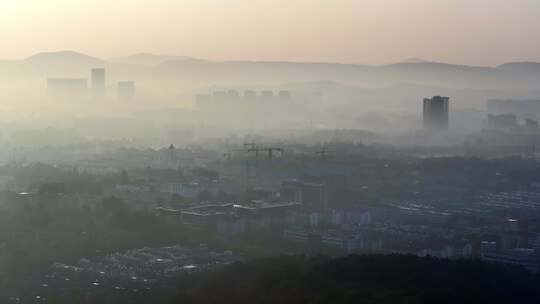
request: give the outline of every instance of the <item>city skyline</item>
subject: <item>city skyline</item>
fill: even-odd
[[[443,303],[540,304],[540,29],[540,0],[27,0],[0,0],[0,283],[0,303],[108,304],[255,303],[265,304],[344,303]]]

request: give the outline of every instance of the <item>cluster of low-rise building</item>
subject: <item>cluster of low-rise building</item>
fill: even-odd
[[[301,203],[295,202],[276,202],[252,201],[252,202],[240,204],[235,203],[207,204],[202,204],[190,207],[183,210],[165,210],[161,209],[161,214],[177,217],[183,224],[206,228],[214,231],[223,236],[229,236],[250,231],[263,230],[263,229],[270,230],[290,223],[294,223],[295,219],[295,214],[293,211],[297,210],[301,207]]]
[[[93,99],[101,100],[105,98],[107,93],[106,72],[104,68],[93,68],[91,72],[90,93],[88,87],[88,78],[47,78],[47,88],[49,97],[57,99],[63,99],[67,98],[71,99],[80,100],[88,98],[89,96]],[[128,80],[117,81],[117,99],[128,101],[135,98],[136,88],[135,81]]]
[[[134,297],[157,288],[166,293],[169,279],[202,271],[229,264],[240,259],[239,256],[231,251],[219,252],[213,252],[204,247],[196,248],[188,248],[177,245],[168,247],[152,248],[143,248],[114,253],[101,257],[88,259],[84,258],[73,265],[54,263],[45,272],[36,274],[28,280],[25,294],[8,296],[11,303],[33,303],[47,300],[48,290],[54,290],[55,295],[69,294],[75,290],[83,290],[85,293],[84,298],[99,301],[104,296]],[[170,286],[171,291],[175,291],[175,285]]]

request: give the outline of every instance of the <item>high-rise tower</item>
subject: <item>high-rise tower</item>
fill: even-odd
[[[431,98],[425,98],[423,101],[423,124],[425,129],[432,130],[447,130],[449,125],[449,97],[435,96]]]
[[[95,68],[91,70],[91,79],[92,93],[94,98],[97,99],[103,99],[105,96],[105,69],[101,68]]]

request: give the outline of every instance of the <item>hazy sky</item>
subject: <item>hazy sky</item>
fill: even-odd
[[[0,0],[0,58],[13,59],[22,58],[40,51],[74,50],[101,57],[121,56],[141,52],[191,56],[220,60],[277,60],[324,61],[376,64],[394,62],[409,57],[418,57],[445,62],[490,65],[516,60],[540,61],[540,0]]]

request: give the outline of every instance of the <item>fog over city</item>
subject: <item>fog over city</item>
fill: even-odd
[[[185,131],[193,133],[193,141],[248,133],[255,131],[265,134],[282,131],[292,135],[304,132],[339,129],[359,129],[382,135],[412,135],[422,126],[422,98],[435,95],[451,96],[450,134],[476,133],[486,124],[488,99],[540,99],[538,85],[540,66],[533,62],[510,62],[492,67],[457,65],[413,59],[408,59],[388,65],[366,65],[327,63],[242,61],[216,61],[178,56],[163,56],[144,53],[108,59],[102,59],[73,51],[40,52],[28,58],[1,62],[2,117],[5,128],[3,139],[8,142],[17,141],[10,132],[21,130],[31,133],[39,130],[42,141],[56,132],[71,133],[70,141],[86,141],[92,138],[112,139],[157,140],[159,144],[167,144],[166,140],[159,142],[158,138],[168,131]],[[100,84],[93,83],[92,69],[103,69]],[[414,140],[395,143],[418,144]]]
[[[0,303],[492,303],[538,303],[540,293],[540,77],[540,2],[526,0],[409,0],[292,0],[158,0],[150,1],[129,0],[5,0],[0,3]]]

